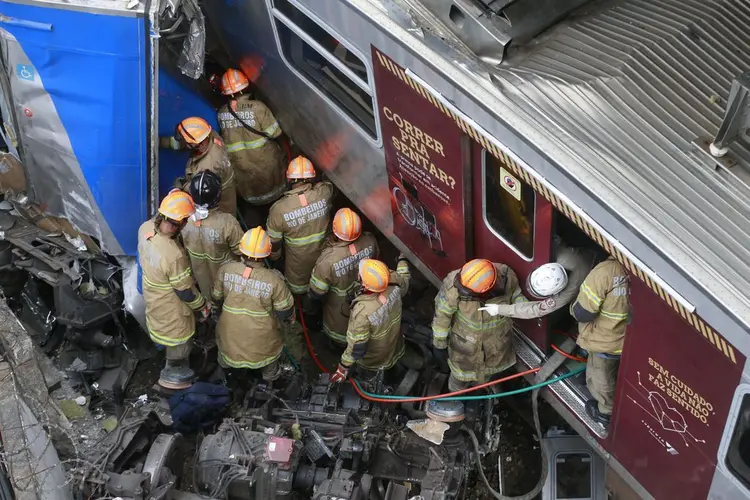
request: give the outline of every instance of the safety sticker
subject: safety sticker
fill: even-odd
[[[502,187],[511,194],[519,201],[521,201],[521,185],[519,181],[508,171],[504,168],[500,167],[500,176]]]
[[[16,73],[19,79],[24,80],[30,81],[34,81],[35,75],[35,71],[33,66],[29,65],[22,64],[18,64]]]

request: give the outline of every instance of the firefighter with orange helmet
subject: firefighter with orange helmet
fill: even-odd
[[[312,270],[324,246],[330,219],[331,203],[334,192],[333,184],[326,181],[313,183],[316,173],[311,161],[299,155],[288,166],[286,176],[291,183],[291,188],[271,206],[267,222],[267,230],[274,247],[271,257],[275,261],[281,257],[282,245],[284,249],[284,273],[293,294],[302,296],[303,302],[308,303],[309,299],[307,295]]]
[[[138,231],[138,257],[142,272],[143,294],[146,306],[146,325],[152,341],[166,348],[166,366],[161,373],[159,384],[168,389],[180,389],[191,386],[194,374],[187,363],[196,326],[195,313],[199,313],[201,321],[206,321],[210,312],[210,307],[195,287],[187,253],[182,245],[178,236],[194,211],[194,202],[188,194],[174,189],[163,200],[155,217],[143,223]]]
[[[218,110],[218,121],[230,161],[235,170],[237,191],[242,199],[252,205],[267,205],[278,199],[286,189],[286,182],[284,174],[286,156],[276,140],[282,133],[277,120],[265,104],[252,98],[248,90],[249,82],[244,73],[236,69],[228,69],[222,77],[220,86],[222,94],[227,96],[227,103]]]
[[[402,298],[408,291],[411,276],[408,261],[400,255],[396,272],[391,271],[385,263],[374,259],[360,260],[358,274],[361,287],[360,294],[352,301],[347,331],[347,346],[341,357],[337,370],[331,377],[331,382],[340,382],[347,378],[352,367],[356,364],[358,377],[366,381],[371,379],[376,375],[378,370],[391,368],[405,355],[405,346],[401,331]]]
[[[182,239],[190,258],[192,270],[201,293],[209,301],[213,282],[220,266],[226,262],[239,260],[239,247],[243,232],[235,216],[218,211],[221,195],[221,181],[218,175],[208,169],[197,173],[191,179],[189,192],[195,203],[195,211],[182,231]]]
[[[358,214],[349,208],[341,208],[333,217],[332,232],[325,247],[317,260],[311,274],[309,295],[313,301],[323,302],[323,332],[334,342],[344,346],[347,342],[346,332],[349,318],[349,305],[346,297],[356,284],[359,262],[366,258],[377,258],[379,249],[376,238],[369,232],[362,232],[362,220]]]
[[[279,361],[284,344],[281,322],[294,320],[294,302],[283,276],[278,271],[266,268],[263,260],[271,254],[272,246],[268,234],[259,226],[243,234],[239,249],[244,256],[242,262],[232,262],[221,265],[211,293],[215,303],[222,308],[216,331],[217,344],[219,352],[219,364],[226,368],[261,370],[263,379],[269,381],[277,380],[281,373]]]
[[[473,384],[487,381],[493,375],[511,367],[516,363],[512,340],[512,320],[503,316],[493,316],[483,309],[486,304],[512,304],[527,300],[523,295],[515,272],[506,265],[492,262],[485,259],[475,259],[466,263],[461,269],[453,271],[447,275],[435,300],[435,312],[432,324],[434,348],[438,357],[447,358],[451,374],[448,385],[450,392],[466,388]]]
[[[237,207],[234,171],[225,151],[223,142],[212,128],[204,119],[197,117],[189,117],[177,124],[175,137],[161,137],[160,146],[178,150],[185,149],[190,150],[190,157],[186,166],[185,177],[175,180],[175,187],[188,191],[191,179],[198,171],[211,170],[219,176],[222,182],[222,189],[219,210],[235,216]]]

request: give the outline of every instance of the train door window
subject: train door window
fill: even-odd
[[[592,499],[592,458],[590,454],[585,452],[568,452],[557,454],[555,458],[555,500]]]
[[[331,100],[348,118],[352,120],[372,139],[377,139],[377,130],[369,70],[361,58],[354,54],[328,30],[299,9],[290,0],[273,0],[272,13],[282,55],[286,62],[301,74],[304,80]]]
[[[484,150],[483,155],[484,177],[484,188],[483,199],[485,223],[495,235],[506,243],[525,259],[529,261],[533,259],[533,252],[535,213],[535,194],[532,188],[505,169],[500,161]]]
[[[725,460],[729,470],[745,487],[750,488],[750,394],[744,394],[739,409],[734,429],[728,447]]]

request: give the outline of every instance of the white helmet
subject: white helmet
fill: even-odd
[[[568,280],[567,274],[563,266],[557,263],[548,263],[539,267],[529,274],[527,281],[527,289],[530,295],[537,299],[549,297],[560,292],[566,287]]]

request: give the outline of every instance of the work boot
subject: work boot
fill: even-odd
[[[599,411],[598,407],[598,403],[595,399],[591,399],[586,402],[585,408],[586,412],[592,419],[606,427],[609,425],[611,418],[611,414],[606,414]]]
[[[166,366],[160,373],[158,384],[166,389],[177,390],[185,389],[189,387],[193,384],[195,373],[188,365],[186,360],[167,360]]]

